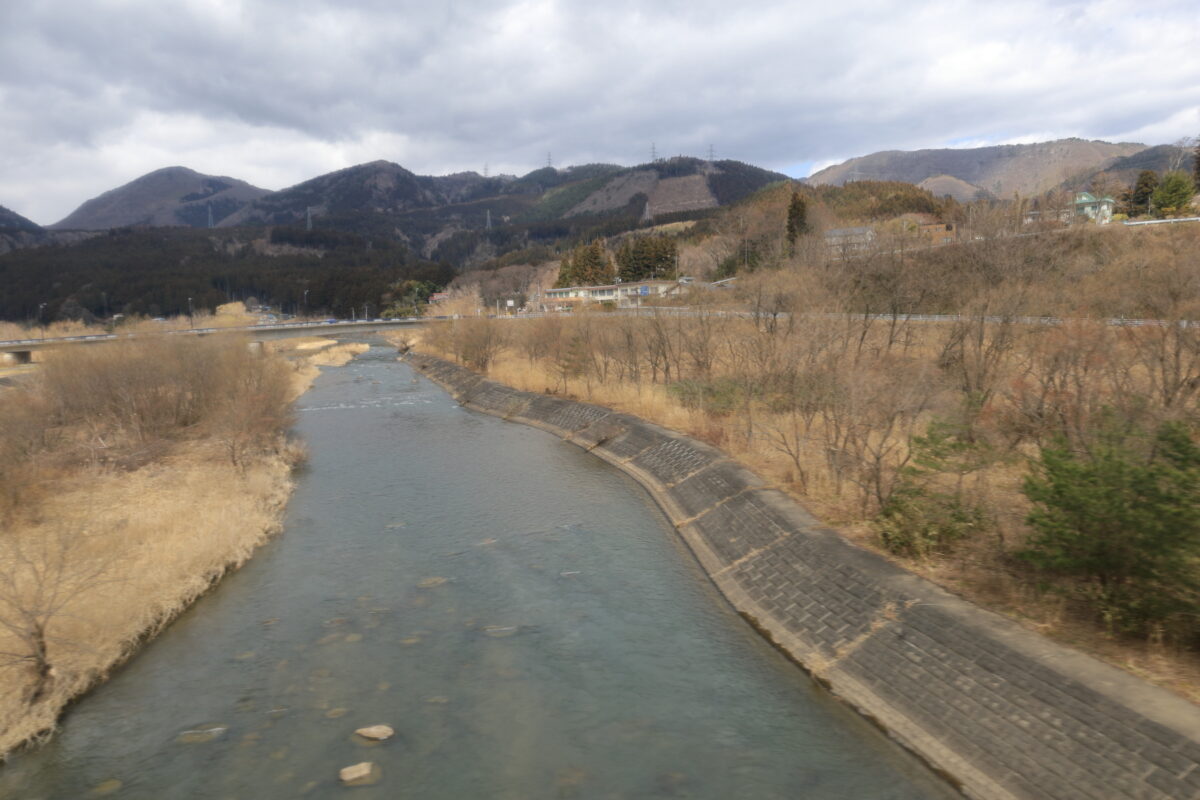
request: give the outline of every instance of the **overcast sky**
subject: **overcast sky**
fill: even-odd
[[[181,165],[277,190],[334,169],[377,159],[388,159],[424,175],[470,170],[521,174],[545,164],[549,152],[556,166],[601,161],[632,165],[649,159],[652,142],[659,153],[738,159],[801,177],[828,164],[873,151],[1037,141],[1070,136],[1158,144],[1200,133],[1200,11],[1195,0],[921,2],[720,0],[529,0],[421,0],[0,0],[0,204],[43,224],[55,223],[85,200],[162,166]]]

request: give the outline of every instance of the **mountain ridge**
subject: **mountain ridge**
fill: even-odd
[[[207,227],[210,209],[214,223],[269,192],[241,180],[225,176],[206,175],[183,166],[169,166],[148,173],[85,202],[65,218],[47,227],[51,230],[100,230],[138,225]]]
[[[1058,187],[1076,175],[1100,172],[1116,161],[1149,149],[1147,144],[1068,138],[1039,143],[998,145],[975,148],[931,148],[912,151],[888,150],[857,157],[821,170],[808,177],[805,182],[815,185],[841,185],[854,180],[897,180],[917,184],[946,176],[974,187],[979,193],[996,197],[1011,197],[1014,193],[1026,196],[1039,194]],[[968,189],[956,184],[950,194],[961,200]]]

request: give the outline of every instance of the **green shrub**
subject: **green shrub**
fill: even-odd
[[[1027,519],[1035,533],[1019,555],[1047,575],[1075,579],[1070,588],[1092,605],[1102,619],[1115,631],[1147,636],[1168,630],[1176,640],[1196,638],[1200,601],[1200,451],[1183,423],[1163,423],[1152,437],[1108,434],[1084,452],[1072,450],[1064,442],[1044,449],[1034,473],[1025,480],[1024,492],[1036,506]]]
[[[742,404],[742,391],[735,381],[723,377],[709,381],[693,380],[684,380],[670,384],[667,388],[668,394],[677,400],[683,407],[694,410],[702,410],[712,415],[725,416],[730,414]]]
[[[923,559],[931,556],[948,554],[955,543],[988,526],[988,517],[982,509],[965,503],[954,495],[931,491],[907,482],[893,492],[886,505],[872,523],[884,547],[894,554]]]

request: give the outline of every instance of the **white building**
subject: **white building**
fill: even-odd
[[[553,310],[566,310],[589,303],[609,302],[620,308],[635,307],[651,300],[661,299],[677,294],[682,284],[678,281],[658,280],[644,281],[595,286],[570,287],[550,289],[544,294],[547,307]]]

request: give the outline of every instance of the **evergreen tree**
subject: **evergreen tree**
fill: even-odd
[[[626,239],[617,253],[617,264],[621,281],[632,282],[655,278],[670,279],[675,277],[677,254],[677,243],[673,238],[666,236],[642,236]]]
[[[799,236],[808,233],[808,226],[806,218],[807,209],[805,201],[799,192],[793,191],[787,212],[786,235],[789,246],[794,246],[796,240]]]
[[[1193,149],[1193,183],[1196,188],[1200,189],[1200,135],[1195,140],[1195,145]]]
[[[555,287],[562,288],[573,286],[593,286],[611,283],[615,276],[613,266],[606,253],[602,240],[597,239],[589,244],[577,246],[569,257],[564,257],[561,263],[559,277]]]
[[[1024,493],[1035,505],[1027,520],[1035,532],[1020,556],[1048,573],[1077,578],[1077,585],[1105,617],[1127,632],[1148,634],[1155,624],[1194,619],[1198,611],[1197,594],[1200,584],[1195,566],[1200,550],[1200,449],[1183,423],[1162,423],[1149,443],[1108,432],[1085,453],[1075,452],[1063,442],[1043,449],[1035,473],[1026,479]],[[1184,626],[1196,630],[1194,622]]]
[[[1158,186],[1159,180],[1157,173],[1152,170],[1143,170],[1138,176],[1130,201],[1130,209],[1135,214],[1145,213],[1149,210],[1151,198]]]
[[[1195,192],[1195,186],[1191,177],[1184,171],[1173,171],[1167,173],[1152,194],[1152,203],[1156,212],[1178,211],[1186,208],[1190,204]]]
[[[577,285],[573,263],[570,255],[564,255],[560,262],[560,269],[558,278],[555,284],[555,288],[565,288]]]

